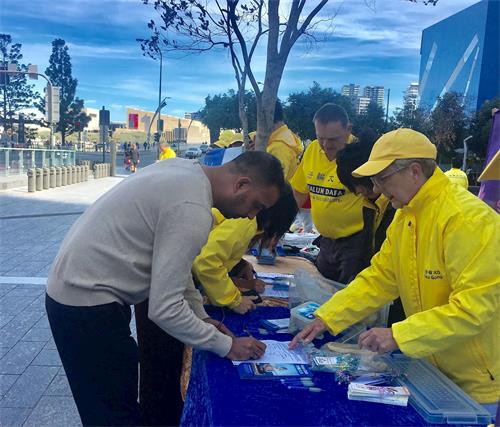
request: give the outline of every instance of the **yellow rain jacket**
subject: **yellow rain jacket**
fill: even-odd
[[[194,261],[192,271],[203,287],[211,303],[220,306],[237,307],[241,302],[241,293],[229,276],[229,272],[241,259],[247,250],[251,240],[257,233],[257,223],[255,219],[242,218],[236,219],[226,219],[217,209],[213,208],[214,224],[206,244]]]
[[[468,189],[468,178],[465,172],[458,168],[451,168],[451,169],[445,172],[444,173],[453,184],[459,185],[466,189]]]
[[[397,211],[380,252],[372,258],[371,265],[360,273],[345,290],[337,293],[315,313],[333,333],[338,333],[400,296],[408,319],[392,325],[393,336],[401,351],[408,356],[418,358],[426,357],[444,373],[480,403],[498,402],[500,389],[500,316],[499,303],[500,281],[500,217],[489,207],[469,192],[452,184],[440,169],[436,168],[434,174],[421,188],[408,205]]]
[[[268,153],[274,155],[280,162],[283,168],[286,181],[290,181],[298,167],[303,148],[300,138],[291,131],[286,125],[283,125],[277,129],[270,135],[268,144],[266,150]]]
[[[159,159],[160,161],[163,160],[170,158],[174,158],[176,157],[176,153],[175,152],[172,148],[168,147],[168,148],[160,153]]]

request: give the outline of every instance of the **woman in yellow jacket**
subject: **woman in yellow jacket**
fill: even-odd
[[[435,167],[436,148],[424,135],[409,129],[398,129],[382,136],[374,146],[367,162],[353,172],[353,176],[372,176],[375,185],[390,199],[393,206],[398,209],[381,250],[372,258],[371,265],[360,273],[345,290],[339,292],[315,312],[317,319],[301,331],[290,344],[292,348],[301,340],[309,342],[326,328],[336,334],[370,314],[397,297],[401,298],[407,318],[389,328],[374,328],[362,334],[359,340],[361,346],[382,353],[399,349],[409,357],[421,358],[426,357],[453,381],[479,402],[491,409],[489,405],[498,402],[500,391],[500,347],[497,342],[500,335],[500,262],[498,249],[500,242],[500,219],[493,210],[469,192],[452,184],[439,168]]]
[[[234,219],[227,219],[217,210],[213,208],[214,220],[214,225],[207,242],[194,262],[192,270],[195,277],[201,284],[212,304],[229,308],[238,313],[243,314],[254,308],[253,297],[243,297],[238,287],[263,291],[263,282],[253,278],[251,265],[241,259],[251,245],[259,243],[261,247],[274,246],[281,237],[289,228],[297,212],[297,208],[291,188],[287,188],[276,204],[270,208],[260,212],[255,219],[244,218]],[[238,274],[231,278],[230,273],[237,266]]]

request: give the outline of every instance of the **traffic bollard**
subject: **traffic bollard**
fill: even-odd
[[[67,167],[65,166],[63,166],[61,172],[61,184],[62,186],[66,186],[67,184],[67,175],[68,177]]]
[[[49,170],[49,187],[51,188],[55,188],[56,186],[56,174],[55,167],[50,167]]]
[[[76,183],[80,183],[82,180],[81,166],[77,165],[79,166],[76,166],[77,171],[76,178]]]
[[[30,169],[27,171],[28,181],[28,192],[35,192],[36,188],[36,178],[35,171],[34,169]]]
[[[55,168],[56,170],[56,187],[61,187],[62,183],[62,178],[61,173],[62,175],[62,171],[61,167],[57,167]]]
[[[43,173],[41,168],[36,168],[35,171],[36,190],[37,191],[41,191],[43,188],[43,182],[42,173]]]
[[[43,179],[43,189],[49,189],[49,169],[45,167],[45,168],[42,169]]]
[[[76,183],[77,175],[76,166],[72,165],[74,166],[71,166],[72,170],[72,184],[75,184]]]

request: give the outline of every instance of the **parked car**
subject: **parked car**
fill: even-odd
[[[201,151],[204,155],[207,152],[208,148],[208,144],[204,143],[202,144],[201,144],[199,148],[200,148]]]
[[[197,147],[191,147],[193,148],[188,148],[184,154],[185,158],[192,159],[200,157],[203,154],[201,149]]]

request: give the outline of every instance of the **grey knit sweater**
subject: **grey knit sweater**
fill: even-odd
[[[210,183],[198,162],[181,159],[168,159],[147,167],[134,176],[129,177],[99,198],[76,222],[65,237],[48,278],[47,291],[50,297],[62,304],[73,306],[93,306],[116,302],[131,305],[149,299],[149,317],[165,331],[185,343],[194,347],[212,351],[224,357],[229,351],[232,343],[231,338],[219,332],[215,327],[199,319],[208,317],[203,308],[200,295],[192,284],[191,269],[193,261],[206,242],[212,223],[212,193]]]

